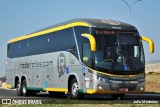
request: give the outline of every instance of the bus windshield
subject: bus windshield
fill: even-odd
[[[96,40],[96,47],[97,47],[96,51],[94,55],[95,63],[95,68],[98,70],[111,73],[112,74],[134,74],[144,72],[144,58],[143,49],[140,38],[136,32],[122,32],[104,31],[96,31],[94,34],[94,36]]]

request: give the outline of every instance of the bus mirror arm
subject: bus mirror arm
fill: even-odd
[[[90,43],[92,53],[93,52],[97,51],[96,50],[96,41],[94,37],[90,34],[84,33],[85,34],[81,34],[81,36],[88,38]]]
[[[148,42],[150,51],[150,53],[154,53],[154,44],[152,40],[146,37],[142,37],[142,40]]]

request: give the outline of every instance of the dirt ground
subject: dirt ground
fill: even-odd
[[[146,92],[155,92],[160,93],[160,73],[155,73],[149,72],[151,73],[146,74],[146,78],[145,89]]]

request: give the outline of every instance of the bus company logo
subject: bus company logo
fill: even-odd
[[[102,22],[107,24],[114,25],[120,25],[120,22],[112,20],[101,20]]]
[[[60,53],[58,57],[57,64],[57,68],[60,76],[62,76],[64,73],[66,69],[66,64],[65,55],[62,53]]]

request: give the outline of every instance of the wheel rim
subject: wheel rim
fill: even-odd
[[[17,90],[19,93],[20,89],[20,83],[18,83],[17,86]]]
[[[78,83],[76,81],[74,84],[73,82],[72,89],[72,94],[75,96],[79,93],[77,92],[78,88]]]

